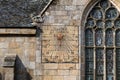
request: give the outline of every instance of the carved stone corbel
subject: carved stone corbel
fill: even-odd
[[[44,21],[43,17],[38,15],[39,16],[36,16],[32,17],[33,22],[38,23],[43,23]]]

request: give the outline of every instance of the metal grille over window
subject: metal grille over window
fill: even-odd
[[[101,0],[96,4],[90,12],[87,18],[85,28],[85,61],[86,65],[85,72],[85,80],[120,80],[120,15],[117,9],[107,0]]]

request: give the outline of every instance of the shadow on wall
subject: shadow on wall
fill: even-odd
[[[0,80],[2,80],[2,74],[0,72]]]
[[[32,80],[32,78],[25,67],[21,60],[17,55],[16,58],[15,66],[14,75],[14,80]]]

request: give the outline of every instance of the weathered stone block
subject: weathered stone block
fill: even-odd
[[[79,75],[79,70],[70,70],[70,74],[71,76],[75,76]]]
[[[64,80],[64,77],[62,76],[53,76],[53,80]]]
[[[44,75],[43,80],[53,80],[53,76],[45,76]]]
[[[0,42],[0,48],[8,48],[8,44],[9,46],[8,42],[2,42],[4,43]]]
[[[64,69],[62,70],[66,69],[69,70],[76,69],[76,64],[68,63],[64,64],[60,64],[58,65],[58,69],[61,69],[59,70]]]
[[[51,14],[54,15],[67,15],[67,11],[51,11]]]
[[[16,58],[16,55],[7,55],[6,57],[5,55],[4,62],[3,66],[6,67],[14,67]]]
[[[70,72],[68,71],[70,70],[58,70],[58,75],[63,76],[68,76]]]
[[[30,62],[29,67],[29,69],[31,69],[35,70],[35,62]]]
[[[60,0],[60,5],[72,5],[72,2],[75,0],[69,0],[63,1],[65,0]]]
[[[14,78],[14,68],[4,68],[4,73],[3,77],[4,75],[4,80],[13,80]]]
[[[10,42],[9,44],[9,48],[16,49],[14,48],[19,48],[20,47],[20,43],[14,42]]]
[[[64,80],[76,80],[78,78],[75,76],[64,76]]]
[[[58,71],[56,70],[44,70],[43,76],[44,75],[45,76],[46,75],[53,76],[58,75]]]
[[[44,69],[58,69],[58,64],[52,63],[48,63],[44,64]]]
[[[65,10],[70,10],[68,11],[73,10],[71,11],[76,10],[76,6],[65,6]]]

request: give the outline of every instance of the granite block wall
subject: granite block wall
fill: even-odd
[[[82,70],[82,60],[81,53],[82,55],[81,48],[81,39],[82,41],[81,34],[81,27],[85,27],[81,25],[81,21],[84,9],[91,0],[53,0],[53,1],[42,16],[45,22],[41,23],[36,23],[37,26],[41,28],[42,31],[38,37],[34,36],[35,37],[20,37],[16,36],[12,37],[0,37],[0,61],[1,65],[0,70],[3,74],[5,70],[3,69],[2,65],[4,62],[4,57],[9,54],[10,55],[14,54],[17,55],[16,58],[15,66],[13,72],[14,72],[14,80],[84,80],[84,76]],[[35,16],[40,14],[38,13],[42,10],[39,3],[40,0],[9,0],[11,1],[5,0],[0,0],[0,26],[5,27],[13,26],[14,27],[20,27],[29,26],[30,28],[32,21],[33,23],[31,16]],[[43,53],[44,45],[43,46],[42,43],[44,33],[49,33],[47,36],[50,37],[53,32],[55,32],[50,29],[47,29],[46,31],[45,27],[51,28],[56,27],[63,28],[67,27],[69,29],[70,27],[69,33],[65,32],[68,35],[70,35],[70,39],[67,41],[71,43],[66,47],[71,47],[74,43],[75,49],[74,47],[70,48],[66,49],[66,48],[64,50],[58,49],[60,53],[59,53],[58,57],[64,56],[65,57],[60,59],[62,60],[56,61],[56,59],[52,59],[52,63],[51,61],[44,61],[44,51]],[[11,29],[10,30],[6,29],[2,29],[4,30],[0,30],[0,33],[13,33],[17,31],[15,31]],[[32,33],[32,31],[27,30],[23,30],[23,33]],[[69,61],[69,56],[73,55],[70,57],[76,61]],[[67,62],[61,59],[65,59],[65,58],[67,54]],[[74,52],[70,54],[70,51],[74,48]],[[21,30],[16,30],[18,31],[16,32],[21,34]],[[48,54],[47,56],[49,57],[53,57],[54,55],[52,56]],[[13,78],[13,77],[8,76],[7,79]],[[64,41],[64,37],[61,41],[62,42]],[[53,48],[57,46],[53,45],[52,44]],[[61,47],[60,46],[56,44],[59,48]],[[32,1],[35,4],[31,4]],[[56,36],[59,33],[55,33]],[[50,31],[52,32],[50,33],[48,32]],[[52,50],[56,51],[56,49]],[[53,42],[51,43],[54,43],[54,39]],[[64,36],[66,36],[65,33]],[[4,76],[4,75],[5,74],[1,75]],[[63,51],[64,53],[61,52]]]

